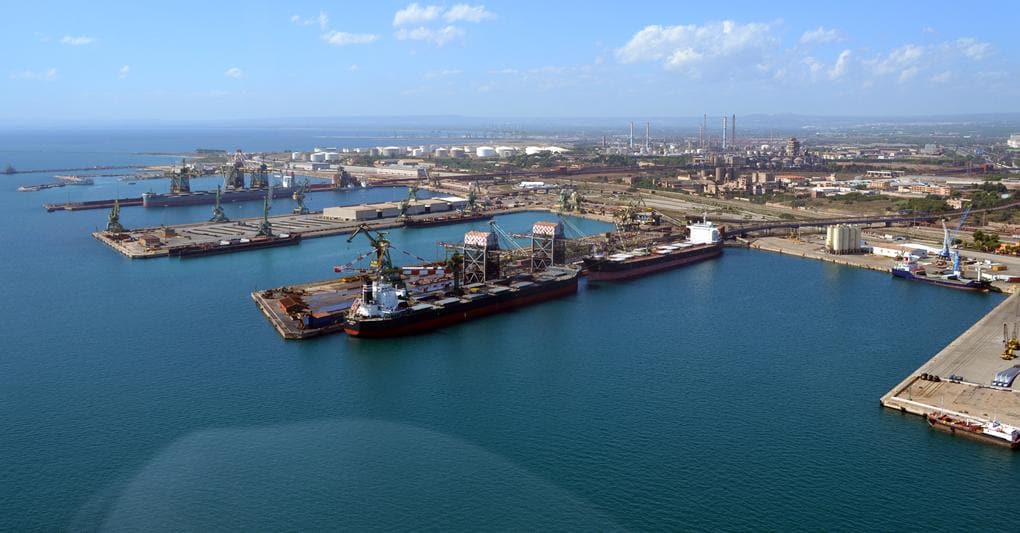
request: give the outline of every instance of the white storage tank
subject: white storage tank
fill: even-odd
[[[434,158],[446,158],[450,157],[450,150],[443,148],[436,148],[434,152]]]
[[[424,155],[424,150],[421,148],[415,148],[411,153],[413,157],[423,157]]]
[[[516,154],[516,149],[513,147],[505,146],[495,147],[496,154],[501,158],[507,158],[511,157]]]
[[[311,154],[310,159],[311,162],[325,162],[326,153],[322,152],[315,152]]]
[[[325,153],[325,161],[330,162],[335,162],[340,160],[340,154],[336,152],[329,152]]]
[[[493,147],[485,146],[481,146],[476,149],[476,156],[480,158],[488,158],[496,156],[496,151]]]
[[[453,158],[461,158],[465,157],[466,153],[464,149],[460,147],[454,147],[450,149],[450,156]]]
[[[388,146],[390,147],[385,147],[381,149],[380,154],[381,156],[389,158],[398,157],[401,152],[401,148],[394,146]]]
[[[291,160],[294,161],[301,161],[305,160],[305,156],[304,153],[300,152],[292,152],[291,156]]]

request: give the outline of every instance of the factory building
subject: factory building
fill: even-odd
[[[909,258],[915,260],[927,257],[927,250],[921,248],[888,244],[881,244],[871,246],[871,254],[899,259],[904,258]]]

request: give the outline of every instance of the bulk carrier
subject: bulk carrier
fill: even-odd
[[[689,236],[687,240],[654,245],[652,248],[644,248],[607,255],[603,254],[582,259],[589,281],[616,281],[634,278],[657,272],[716,257],[722,253],[723,247],[722,233],[715,224],[703,218],[702,222],[688,225]]]
[[[372,264],[374,272],[364,280],[361,297],[354,302],[346,317],[345,332],[352,337],[381,338],[428,332],[472,319],[577,293],[579,269],[553,265],[555,251],[547,255],[541,250],[536,254],[535,241],[541,249],[547,242],[554,251],[556,235],[563,235],[560,224],[538,222],[533,229],[533,246],[530,271],[507,275],[499,272],[500,260],[490,255],[498,251],[498,242],[493,233],[472,231],[466,234],[463,247],[448,260],[446,267],[453,281],[452,290],[411,297],[398,269],[394,268],[389,257],[389,242],[380,234],[374,238],[363,225],[351,238],[364,231],[372,242],[376,256]]]

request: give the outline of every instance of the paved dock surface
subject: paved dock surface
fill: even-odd
[[[1020,295],[1013,294],[881,398],[883,406],[903,412],[920,415],[944,410],[968,415],[987,420],[995,420],[1020,427],[1020,391],[995,387],[989,385],[996,372],[1020,363],[1020,358],[1005,361],[999,356],[1003,351],[1003,324],[1009,324],[1010,330],[1018,319],[1018,307]],[[940,383],[920,378],[921,374],[934,374],[940,377]],[[964,378],[958,382],[949,382],[951,374]]]

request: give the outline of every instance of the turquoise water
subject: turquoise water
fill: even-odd
[[[964,294],[897,280],[880,273],[743,249],[727,249],[722,258],[623,284],[582,287],[578,295],[417,337],[374,341],[336,336],[295,343],[281,340],[249,300],[250,290],[331,277],[332,268],[364,252],[367,243],[338,237],[309,240],[299,246],[192,260],[131,261],[93,240],[88,233],[105,222],[106,212],[47,213],[39,207],[45,194],[93,194],[79,187],[32,193],[12,192],[26,177],[0,178],[0,237],[3,308],[0,365],[0,530],[77,529],[183,530],[450,529],[955,530],[986,526],[1007,504],[1008,489],[1020,466],[1009,452],[929,431],[920,420],[879,409],[878,398],[1000,301],[997,295]],[[392,231],[394,246],[428,258],[438,254],[437,241],[457,241],[465,226]],[[176,210],[123,209],[127,226],[206,219],[208,205]],[[497,219],[511,231],[523,230],[542,215],[524,213]],[[405,194],[396,189],[360,191],[352,204]],[[576,220],[585,231],[602,231],[601,224]]]

